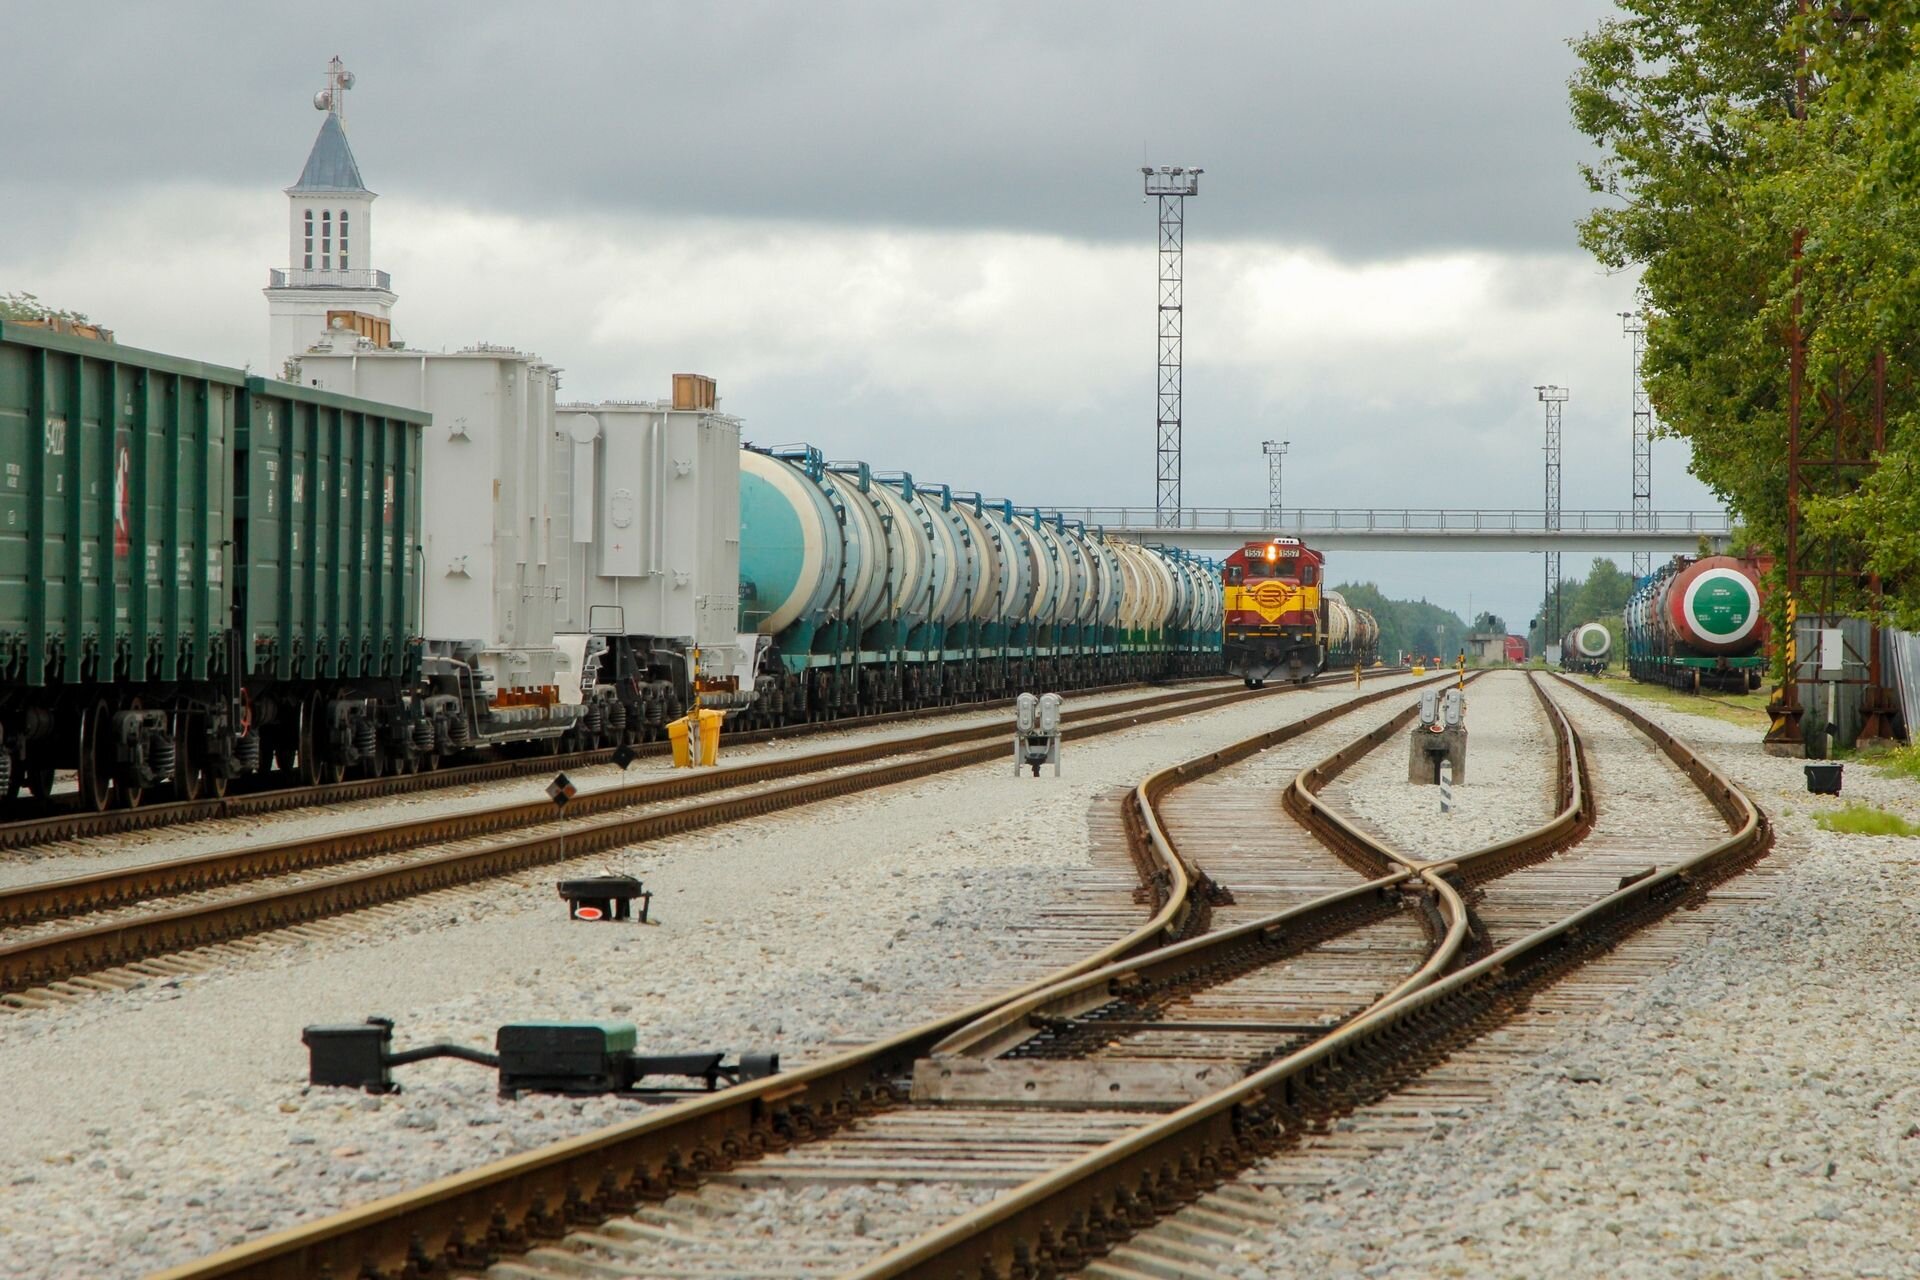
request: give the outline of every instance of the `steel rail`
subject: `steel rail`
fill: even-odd
[[[991,1278],[1072,1271],[1116,1242],[1347,1110],[1385,1095],[1458,1047],[1513,1015],[1535,992],[1640,927],[1702,897],[1708,888],[1763,855],[1771,839],[1765,816],[1744,793],[1684,743],[1631,708],[1568,680],[1588,697],[1625,717],[1657,744],[1712,802],[1732,833],[1707,848],[1612,893],[1432,983],[1367,1013],[1226,1089],[1149,1124],[849,1273],[849,1280],[949,1280],[956,1276]]]
[[[898,1101],[895,1085],[942,1038],[1002,1005],[1079,973],[1172,942],[1182,927],[1195,881],[1168,844],[1155,816],[1150,823],[1127,822],[1136,864],[1168,860],[1142,876],[1143,885],[1161,884],[1165,892],[1149,919],[1124,936],[1047,975],[965,1009],[800,1069],[663,1108],[636,1119],[471,1170],[160,1272],[151,1280],[303,1280],[325,1274],[378,1280],[438,1276],[483,1269],[501,1256],[558,1238],[573,1226],[595,1222],[697,1185],[702,1176],[808,1138],[826,1135],[850,1120]],[[1277,742],[1307,732],[1356,709],[1419,687],[1418,683],[1364,694],[1272,732]],[[1252,753],[1228,749],[1158,772],[1159,790],[1206,775]],[[1151,801],[1147,783],[1128,792],[1128,806]]]
[[[1439,862],[1409,856],[1371,837],[1318,799],[1317,791],[1401,729],[1418,709],[1414,706],[1298,773],[1289,788],[1305,798],[1287,809],[1329,849],[1368,849],[1381,869],[1376,878],[1231,928],[1160,949],[1144,959],[1109,965],[1010,1002],[936,1044],[932,1057],[997,1056],[1029,1033],[1034,1018],[1076,1018],[1124,994],[1135,995],[1218,961],[1259,950],[1270,964],[1285,959],[1330,936],[1369,924],[1398,907],[1402,893],[1417,883],[1436,898],[1446,931],[1416,970],[1367,1007],[1373,1009],[1435,980],[1456,962],[1465,945],[1472,916],[1451,877],[1487,858],[1501,858],[1524,848],[1531,861],[1559,850],[1585,833],[1589,809],[1577,762],[1580,747],[1569,722],[1534,682],[1555,733],[1557,810],[1546,822],[1520,834]],[[1232,762],[1272,745],[1263,734],[1210,757]],[[1164,832],[1158,832],[1177,861],[1186,861]]]
[[[0,852],[67,840],[356,801],[541,774],[551,770],[587,768],[612,762],[615,747],[559,754],[510,757],[447,767],[429,772],[351,779],[333,783],[239,791],[190,801],[165,801],[133,808],[101,811],[63,810],[39,817],[0,822]],[[728,742],[765,742],[878,726],[904,720],[979,713],[1011,705],[1009,698],[994,699],[727,733]],[[1073,690],[1076,696],[1093,696],[1141,687],[1138,681]],[[662,755],[670,748],[663,740],[630,745],[637,758]],[[1226,683],[1226,677],[1173,677],[1158,684]]]
[[[275,842],[0,889],[0,927],[24,924],[386,854],[430,844],[559,822],[554,805],[542,798]],[[857,743],[840,748],[689,771],[579,794],[566,808],[569,819],[798,776],[961,743],[1004,738],[1009,730],[996,722]],[[1069,712],[1063,720],[1068,727],[1091,719],[1226,696],[1256,696],[1239,690],[1190,689],[1153,695],[1111,706]]]
[[[1005,745],[994,741],[794,782],[739,794],[725,794],[646,814],[613,817],[597,822],[551,824],[551,831],[478,849],[456,850],[401,863],[50,934],[0,946],[0,994],[17,993],[104,969],[308,922],[429,892],[891,785],[1002,758]],[[1085,739],[1286,692],[1286,690],[1214,692],[1150,709],[1119,707],[1075,728],[1076,737]],[[1001,738],[1005,727],[994,727],[992,737]]]

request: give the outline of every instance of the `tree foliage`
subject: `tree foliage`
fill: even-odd
[[[1891,613],[1920,621],[1920,469],[1920,170],[1920,86],[1915,59],[1920,0],[1881,0],[1843,6],[1812,0],[1803,14],[1798,0],[1620,0],[1620,13],[1573,43],[1581,64],[1570,84],[1574,122],[1602,151],[1584,175],[1602,203],[1578,225],[1581,242],[1611,269],[1641,268],[1640,291],[1648,316],[1645,381],[1665,431],[1691,442],[1694,471],[1728,503],[1756,541],[1778,555],[1786,549],[1788,331],[1797,319],[1806,338],[1805,421],[1813,421],[1842,378],[1862,374],[1878,351],[1888,358],[1887,443],[1881,468],[1854,492],[1805,504],[1805,536],[1849,540],[1863,563],[1883,573]]]
[[[1342,584],[1336,588],[1351,606],[1372,612],[1381,629],[1380,654],[1390,660],[1402,652],[1449,658],[1464,648],[1467,626],[1456,614],[1423,600],[1407,601],[1387,598],[1373,583]]]
[[[1625,603],[1633,588],[1633,578],[1607,557],[1595,557],[1585,578],[1563,578],[1556,593],[1560,601],[1560,633],[1546,638],[1548,643],[1558,643],[1565,633],[1585,623],[1599,621],[1617,632]],[[1541,619],[1551,616],[1543,606],[1534,616]],[[1538,640],[1537,631],[1532,638]]]
[[[82,325],[92,323],[87,316],[78,312],[56,308],[43,303],[37,296],[29,292],[0,293],[0,320],[41,321],[56,319]]]

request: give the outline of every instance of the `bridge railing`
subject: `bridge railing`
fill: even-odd
[[[1532,535],[1548,532],[1544,511],[1536,509],[1287,509],[1275,513],[1263,508],[1182,508],[1179,528],[1192,530],[1310,535],[1318,533],[1506,533]],[[1648,532],[1670,535],[1688,533],[1723,536],[1730,532],[1730,518],[1724,511],[1675,510],[1650,512]],[[1155,511],[1149,507],[1061,508],[1064,518],[1111,529],[1150,529],[1156,526]],[[1559,513],[1559,531],[1587,533],[1622,533],[1635,531],[1634,513],[1629,510],[1564,510]]]

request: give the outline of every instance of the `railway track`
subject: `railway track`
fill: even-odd
[[[1181,1212],[1210,1187],[1325,1130],[1332,1118],[1398,1088],[1503,1021],[1561,975],[1634,929],[1685,904],[1765,851],[1765,818],[1724,778],[1639,714],[1581,688],[1581,694],[1633,722],[1693,780],[1731,833],[1681,859],[1609,886],[1598,861],[1581,869],[1581,885],[1549,909],[1516,890],[1495,919],[1475,916],[1503,877],[1523,877],[1585,835],[1595,809],[1579,738],[1555,700],[1540,695],[1558,743],[1558,812],[1526,834],[1437,864],[1391,850],[1320,799],[1323,787],[1398,729],[1405,712],[1297,775],[1285,805],[1336,856],[1372,878],[1215,933],[1204,933],[1217,889],[1182,854],[1161,803],[1181,786],[1318,727],[1304,722],[1153,775],[1127,798],[1134,848],[1155,910],[1150,921],[1053,982],[787,1075],[707,1097],[166,1272],[168,1280],[222,1276],[713,1276],[851,1274],[859,1277],[1048,1276],[1071,1273]],[[784,1186],[916,1178],[939,1192],[926,1207],[940,1227],[909,1214],[879,1224],[884,1251],[815,1239],[742,1241],[729,1207]],[[940,1083],[972,1074],[977,1101],[1013,1091],[989,1108]],[[1289,841],[1274,850],[1282,861],[1313,857],[1310,846]],[[1163,1269],[1099,1266],[1103,1275],[1165,1274]],[[1049,1090],[1053,1106],[1020,1106],[1021,1098]],[[1543,926],[1525,912],[1563,911]],[[900,1104],[908,1079],[922,1103]],[[1001,1193],[957,1217],[950,1210]]]
[[[508,756],[421,773],[350,779],[334,783],[230,791],[224,796],[90,812],[51,801],[37,804],[46,811],[0,823],[0,851],[229,818],[239,818],[311,807],[350,803],[415,792],[478,784],[615,763],[615,746],[579,752]],[[726,733],[728,744],[769,742],[887,725],[896,721],[979,713],[1011,705],[1005,698],[954,705]],[[665,740],[630,744],[634,758],[662,756],[670,749]],[[1141,688],[1136,683],[1073,690],[1076,699]],[[1213,676],[1172,680],[1165,683],[1229,686],[1227,681]],[[37,802],[15,800],[12,805],[22,807]]]
[[[993,760],[1005,754],[1005,725],[974,725],[665,777],[580,795],[559,820],[547,801],[504,805],[160,862],[0,891],[0,1004],[22,1009],[82,997],[96,990],[171,974],[163,957],[458,885]],[[1201,688],[1154,694],[1068,718],[1070,733],[1082,739],[1284,692]],[[156,912],[149,904],[170,899],[179,904]]]

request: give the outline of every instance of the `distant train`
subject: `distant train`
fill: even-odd
[[[1295,538],[1283,537],[1261,542],[1250,542],[1229,555],[1223,568],[1225,609],[1224,649],[1228,673],[1240,676],[1248,687],[1261,687],[1268,678],[1279,675],[1300,684],[1327,667],[1373,662],[1377,654],[1380,628],[1370,612],[1349,605],[1339,593],[1324,589],[1324,557]]]
[[[1764,650],[1768,637],[1759,564],[1726,556],[1678,557],[1638,582],[1624,609],[1626,664],[1634,679],[1696,692],[1703,688],[1741,691],[1759,688],[1767,660]]]
[[[1508,633],[1504,639],[1504,655],[1507,662],[1518,665],[1526,663],[1528,656],[1527,646],[1525,638],[1519,635]]]
[[[1589,622],[1573,628],[1563,638],[1560,646],[1562,671],[1596,674],[1603,672],[1609,664],[1612,648],[1612,635],[1605,626],[1597,622]]]

